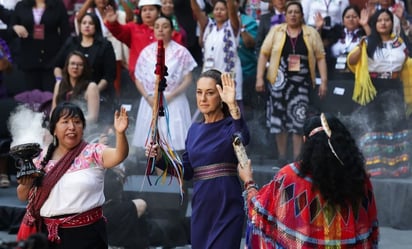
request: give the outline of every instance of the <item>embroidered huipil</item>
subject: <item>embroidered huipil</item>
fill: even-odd
[[[203,34],[204,50],[204,64],[203,71],[210,69],[216,69],[222,72],[230,72],[235,74],[236,90],[236,100],[242,100],[242,84],[243,80],[241,62],[237,52],[239,40],[239,35],[234,33],[229,20],[224,23],[220,29],[218,29],[215,21],[210,18]],[[213,60],[213,65],[209,69],[207,61],[211,59]]]
[[[40,211],[41,217],[50,217],[70,214],[81,213],[103,205],[105,198],[103,192],[103,187],[105,171],[102,165],[102,152],[106,146],[102,144],[88,144],[76,158],[70,167],[57,183],[52,189],[48,198],[43,205]],[[44,169],[46,173],[52,169],[57,162],[56,160],[50,160]],[[36,167],[40,167],[40,163],[44,155],[44,152],[39,157],[34,160]]]

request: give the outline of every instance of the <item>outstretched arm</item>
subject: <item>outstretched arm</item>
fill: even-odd
[[[129,22],[134,20],[134,14],[133,9],[129,6],[125,0],[119,0],[119,4],[121,4],[123,8],[126,15],[126,22]]]
[[[201,32],[203,32],[208,22],[208,18],[204,12],[202,10],[198,4],[196,0],[190,0],[192,11],[194,16],[198,23],[199,23]]]
[[[85,15],[89,9],[90,8],[94,5],[93,4],[94,0],[87,0],[82,6],[78,12],[77,11],[75,20],[79,25],[82,19]]]
[[[227,6],[229,15],[229,19],[234,33],[236,36],[239,32],[240,23],[236,8],[234,1],[235,0],[227,0]]]

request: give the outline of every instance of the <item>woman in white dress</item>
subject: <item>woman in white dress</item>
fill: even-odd
[[[163,138],[170,138],[170,143],[176,151],[185,149],[185,140],[187,131],[191,123],[191,114],[188,100],[185,91],[192,81],[192,71],[197,65],[194,59],[186,48],[180,45],[172,40],[173,25],[170,19],[166,17],[160,17],[155,21],[154,28],[154,33],[157,40],[163,40],[165,51],[165,63],[167,67],[166,86],[164,93],[166,100],[165,106],[167,105],[169,116],[159,117],[159,122],[158,129]],[[135,83],[138,90],[142,97],[140,101],[136,122],[135,131],[132,145],[139,148],[144,148],[147,140],[152,118],[152,108],[154,101],[154,96],[156,77],[155,72],[157,49],[157,42],[154,42],[143,49],[137,61],[135,69]]]
[[[235,4],[235,0],[215,0],[213,6],[213,19],[211,18],[202,11],[196,0],[191,0],[191,7],[196,20],[197,20],[200,28],[203,47],[203,68],[202,72],[212,69],[216,69],[222,72],[230,73],[235,80],[236,84],[236,99],[241,110],[243,110],[242,97],[242,86],[243,82],[242,73],[241,62],[237,52],[239,41],[239,36],[240,32],[245,32],[245,28],[241,28],[237,10]]]

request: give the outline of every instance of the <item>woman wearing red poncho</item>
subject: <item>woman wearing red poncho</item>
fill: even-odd
[[[301,153],[300,160],[289,164],[280,169],[271,182],[260,189],[254,184],[250,162],[244,168],[238,167],[239,175],[246,185],[244,195],[246,203],[248,218],[248,223],[246,235],[247,248],[269,249],[274,248],[306,249],[311,248],[324,249],[328,248],[355,249],[377,248],[378,242],[378,224],[376,206],[371,182],[365,170],[363,157],[352,136],[341,122],[336,117],[322,114],[309,118],[305,123],[303,129],[305,141]]]

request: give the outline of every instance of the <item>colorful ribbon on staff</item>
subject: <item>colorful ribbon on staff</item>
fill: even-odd
[[[164,91],[167,85],[165,76],[167,76],[167,68],[165,64],[165,53],[163,41],[159,39],[158,43],[156,68],[155,70],[156,78],[154,96],[154,101],[152,115],[152,119],[148,136],[146,140],[146,144],[159,144],[160,152],[165,163],[166,167],[161,175],[156,180],[155,184],[157,184],[161,178],[164,183],[167,175],[170,174],[170,183],[174,176],[177,179],[180,187],[181,198],[183,201],[183,172],[182,161],[181,159],[174,149],[171,143],[171,138],[169,130],[169,112],[168,112],[166,99],[164,95]],[[152,185],[150,177],[155,171],[156,158],[147,158],[146,174],[149,184]],[[159,118],[164,118],[167,128],[166,134],[159,132]]]

